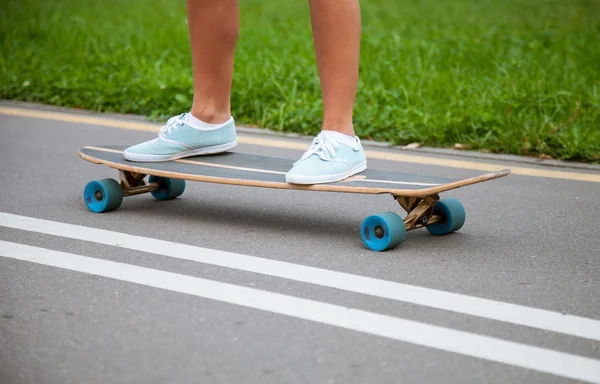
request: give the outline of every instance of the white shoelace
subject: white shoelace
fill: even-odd
[[[318,155],[321,159],[326,161],[330,161],[334,159],[336,154],[336,149],[340,146],[340,142],[335,135],[324,131],[322,131],[318,136],[313,139],[310,149],[306,152],[303,155],[296,163],[304,160],[314,154]]]
[[[184,121],[185,113],[180,115],[176,116],[170,118],[164,126],[160,128],[159,136],[164,139],[166,134],[170,133],[179,126],[183,126],[184,125]]]

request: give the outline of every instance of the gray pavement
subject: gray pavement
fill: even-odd
[[[112,231],[319,268],[600,320],[600,238],[598,230],[600,183],[584,182],[515,175],[447,193],[462,200],[469,218],[461,231],[446,237],[432,237],[425,231],[409,232],[407,242],[395,250],[379,254],[364,249],[357,229],[368,214],[400,209],[389,196],[368,196],[249,188],[190,182],[183,196],[175,201],[157,202],[147,195],[126,198],[120,210],[100,215],[87,212],[80,195],[88,180],[117,176],[116,171],[79,160],[76,150],[85,145],[132,144],[155,136],[151,133],[30,118],[0,116],[2,135],[0,143],[0,212]],[[556,383],[577,382],[568,378],[511,365],[204,298],[0,256],[0,383],[310,383]],[[0,226],[0,240],[203,278],[366,311],[593,359],[600,364],[600,341],[301,282],[132,250]],[[453,178],[471,177],[480,171],[369,160],[370,168]],[[302,152],[242,144],[235,150],[296,159]]]

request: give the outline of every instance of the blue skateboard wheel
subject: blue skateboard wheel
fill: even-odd
[[[87,208],[92,212],[99,213],[112,211],[120,207],[123,199],[123,194],[121,186],[115,179],[103,179],[101,180],[90,181],[85,187],[83,197]]]
[[[397,214],[393,212],[387,212],[367,217],[363,222],[361,228],[361,237],[366,247],[374,251],[383,251],[395,248],[404,242],[406,238],[406,234],[405,225],[401,217]]]
[[[434,235],[445,235],[457,231],[464,225],[466,218],[466,213],[462,204],[456,198],[446,198],[438,201],[435,205],[433,210],[433,214],[442,217],[442,220],[426,226],[427,230]]]
[[[185,180],[179,179],[167,178],[156,176],[150,176],[149,183],[158,183],[162,186],[160,188],[151,192],[153,197],[158,200],[168,200],[173,199],[179,196],[184,192],[186,185]]]

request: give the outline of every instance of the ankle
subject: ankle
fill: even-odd
[[[227,108],[226,110],[206,107],[198,108],[193,107],[190,112],[192,116],[200,120],[205,123],[212,124],[221,124],[227,122],[231,117],[231,113]]]
[[[355,133],[354,129],[352,125],[348,126],[338,125],[327,125],[323,124],[321,130],[334,131],[351,137],[355,137]]]
[[[353,137],[355,136],[354,126],[352,120],[347,118],[336,118],[326,117],[323,121],[321,130],[327,130],[334,131]]]

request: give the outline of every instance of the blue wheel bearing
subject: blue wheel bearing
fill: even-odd
[[[162,186],[160,188],[151,192],[153,197],[158,200],[168,200],[173,199],[179,196],[184,192],[186,185],[185,180],[179,179],[167,178],[156,176],[150,176],[149,183],[158,183]]]
[[[92,212],[99,213],[112,211],[120,207],[123,199],[123,194],[121,186],[115,179],[103,179],[99,180],[91,181],[85,186],[83,195],[86,206]]]
[[[361,235],[363,242],[367,248],[377,252],[388,250],[397,247],[405,241],[406,235],[405,225],[401,217],[397,214],[393,212],[387,212],[367,217],[363,222],[361,228]]]
[[[426,226],[427,230],[434,235],[445,235],[457,231],[464,225],[466,218],[466,213],[464,207],[457,199],[451,198],[445,198],[436,203],[433,210],[433,214],[442,217],[442,220]]]

